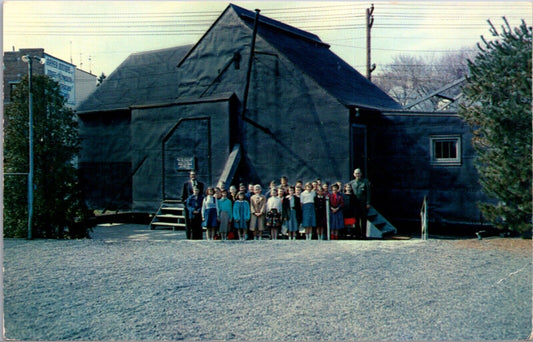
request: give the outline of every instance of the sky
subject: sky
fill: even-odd
[[[366,74],[366,10],[373,5],[373,23],[371,31],[372,63],[376,64],[376,75],[398,55],[415,55],[429,58],[464,49],[477,50],[476,44],[481,42],[480,36],[493,40],[489,30],[488,18],[498,30],[504,23],[501,17],[506,16],[512,28],[518,26],[523,18],[530,27],[532,23],[532,1],[430,1],[292,1],[280,1],[233,1],[232,3],[250,10],[260,9],[263,15],[318,35],[323,42],[330,44],[331,50],[363,74]],[[46,53],[74,64],[79,68],[97,75],[102,73],[109,75],[132,53],[159,49],[196,43],[220,15],[230,2],[223,1],[45,1],[4,0],[2,4],[2,44],[4,52],[26,48],[44,48]]]

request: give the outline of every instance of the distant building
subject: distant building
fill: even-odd
[[[21,49],[17,51],[4,52],[4,104],[11,102],[11,94],[14,88],[19,84],[21,79],[28,74],[28,64],[20,58],[25,55],[32,55],[43,59],[44,64],[34,62],[32,71],[34,75],[47,75],[59,83],[61,94],[65,97],[67,106],[74,108],[89,96],[96,88],[96,75],[87,72],[79,69],[73,64],[64,61],[49,54],[45,53],[43,48],[34,48],[30,49]]]
[[[75,99],[76,107],[78,107],[96,88],[97,79],[96,75],[90,73],[80,69],[76,68],[75,79]]]

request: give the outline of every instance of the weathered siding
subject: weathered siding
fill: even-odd
[[[259,182],[264,185],[284,174],[294,181],[298,179],[311,180],[317,177],[334,180],[346,178],[349,168],[349,110],[311,78],[300,70],[279,51],[258,35],[257,37],[247,104],[247,110],[238,139],[243,148],[243,164],[238,175],[241,181]],[[232,11],[227,11],[216,24],[216,30],[209,30],[179,67],[180,81],[179,96],[212,96],[229,91],[234,92],[243,103],[252,34],[252,30]],[[234,57],[237,53],[240,57],[239,68],[236,67]]]
[[[79,132],[81,140],[81,148],[79,156],[80,180],[88,203],[91,208],[110,209],[115,208],[128,210],[131,206],[131,160],[130,129],[131,119],[129,111],[114,111],[109,112],[79,115]]]
[[[194,103],[185,103],[168,106],[145,108],[134,108],[132,112],[132,162],[135,167],[140,166],[133,177],[133,209],[139,211],[155,211],[163,198],[163,180],[165,189],[165,198],[177,199],[181,197],[181,187],[188,178],[188,171],[178,171],[174,160],[179,157],[195,157],[197,161],[197,170],[199,179],[208,185],[217,181],[224,167],[225,162],[230,150],[230,98]],[[178,122],[178,127],[170,136],[165,145],[165,176],[163,179],[162,164],[162,140]]]
[[[431,222],[442,224],[483,224],[476,202],[485,198],[478,183],[478,179],[474,164],[474,151],[471,145],[471,133],[468,127],[457,115],[430,113],[388,113],[368,121],[369,178],[372,182],[374,191],[373,202],[389,219],[399,222],[420,222],[420,211],[424,196],[428,197],[430,208],[429,218]],[[430,139],[431,135],[461,135],[461,164],[453,166],[433,165],[430,158]]]
[[[256,59],[251,80],[247,117],[244,128],[244,147],[249,160],[263,184],[267,184],[271,179],[279,180],[280,175],[286,175],[292,183],[297,179],[313,180],[319,177],[333,181],[345,178],[348,171],[349,159],[349,110],[328,94],[313,81],[281,56],[275,59],[268,55],[259,55]],[[275,53],[276,51],[266,46],[269,52]]]

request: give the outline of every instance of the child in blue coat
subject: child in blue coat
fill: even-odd
[[[251,215],[249,202],[245,200],[245,195],[242,191],[238,193],[237,198],[233,206],[233,212],[234,228],[237,229],[239,240],[242,241],[246,240],[246,231],[248,226],[248,222],[250,219],[250,215]]]
[[[218,229],[220,234],[221,240],[227,240],[228,232],[229,232],[233,214],[232,209],[232,201],[226,196],[228,195],[227,190],[221,190],[221,198],[216,202],[218,203],[217,210],[218,221],[219,223]]]

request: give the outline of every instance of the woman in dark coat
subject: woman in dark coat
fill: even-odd
[[[346,183],[344,187],[343,192],[343,200],[344,204],[343,209],[344,224],[345,228],[344,230],[345,236],[355,237],[356,209],[357,200],[352,190],[350,183]]]

